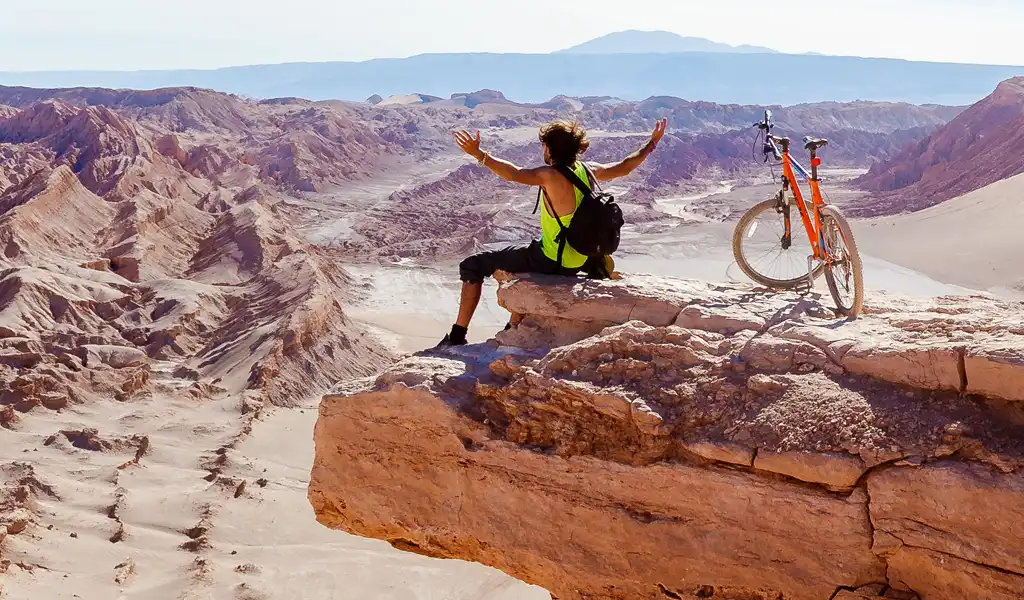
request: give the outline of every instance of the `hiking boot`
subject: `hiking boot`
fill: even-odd
[[[442,341],[437,344],[436,348],[447,347],[462,346],[467,345],[468,342],[466,340],[456,341],[452,341],[451,333],[446,334]]]
[[[587,270],[586,276],[590,279],[610,279],[614,280],[621,279],[621,275],[615,271],[615,263],[613,258],[607,254],[590,259],[584,266]]]

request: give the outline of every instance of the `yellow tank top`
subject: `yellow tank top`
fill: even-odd
[[[549,213],[546,193],[542,192],[544,196],[541,203],[540,223],[542,232],[541,245],[544,255],[554,261],[558,261],[558,243],[556,239],[561,230],[554,216]],[[567,242],[563,251],[561,266],[568,268],[578,268],[583,266],[588,257],[577,252]],[[572,169],[583,182],[589,185],[589,179],[585,168],[581,162],[576,162]],[[560,215],[562,225],[567,229],[575,212],[575,208],[573,213],[566,215]],[[583,192],[574,187],[576,196],[576,207],[578,208],[583,198]]]

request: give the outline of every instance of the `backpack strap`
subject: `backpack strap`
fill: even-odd
[[[600,191],[601,187],[595,175],[587,163],[581,162],[588,176],[589,186],[581,187],[582,182],[574,171],[563,166],[554,167],[572,182],[574,186],[586,195],[596,189]],[[536,214],[540,204],[543,187],[539,185],[535,207],[532,214]]]
[[[566,242],[566,235],[567,229],[563,223],[546,193],[544,193],[545,206],[549,212],[555,219],[559,227],[560,232],[554,241],[558,242],[557,262],[560,267],[562,266],[562,258]],[[543,187],[541,187],[538,193],[538,207],[543,191]]]
[[[560,165],[555,168],[564,176],[580,191],[586,196],[592,193],[592,189],[585,184],[574,171],[563,165]],[[589,179],[591,173],[584,163],[584,167],[587,171]]]
[[[599,191],[603,191],[596,176],[593,172],[590,167],[587,163],[581,163],[583,166],[588,176],[590,187],[592,191],[595,189]]]
[[[559,165],[554,167],[573,184],[575,188],[582,192],[585,197],[593,194],[593,185],[589,186],[581,180],[579,176],[571,169],[563,165]],[[561,255],[564,244],[565,232],[566,230],[556,215],[560,227],[562,227],[562,232],[561,236],[563,239],[559,247],[559,263],[561,266]],[[582,163],[589,179],[593,182],[596,178],[586,163]]]
[[[543,194],[546,207],[550,213],[555,219],[559,227],[560,232],[556,239],[559,244],[557,258],[558,265],[562,267],[562,258],[566,242],[567,227],[564,225],[549,198],[541,185],[538,190],[537,200],[533,213],[537,212]],[[563,165],[559,165],[554,167],[573,184],[576,188],[582,192],[585,196],[592,193],[592,186],[588,187],[579,177],[574,171]],[[586,164],[582,163],[591,181],[596,183],[596,178]]]

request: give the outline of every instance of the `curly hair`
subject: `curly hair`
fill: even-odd
[[[572,166],[576,161],[579,155],[585,152],[589,147],[590,143],[584,128],[578,121],[571,121],[560,119],[542,127],[539,136],[541,142],[547,146],[552,164],[558,166]]]

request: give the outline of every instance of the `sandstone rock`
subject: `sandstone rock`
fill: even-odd
[[[19,419],[13,407],[9,405],[5,406],[0,406],[0,427],[8,429],[13,429],[16,424],[18,423]]]
[[[790,382],[779,376],[770,376],[762,374],[757,374],[750,377],[747,381],[747,386],[750,391],[762,395],[784,393],[790,386]]]
[[[843,498],[788,483],[764,481],[746,474],[702,469],[681,464],[632,467],[585,458],[553,459],[528,449],[489,440],[479,426],[427,391],[394,387],[390,392],[326,398],[317,425],[318,457],[313,469],[310,499],[321,523],[390,541],[394,546],[437,557],[457,557],[492,564],[568,599],[603,593],[606,597],[659,597],[658,584],[694,581],[784,592],[795,598],[827,598],[839,583],[849,585],[884,576],[880,562],[869,552],[870,530],[864,516],[866,495]],[[772,560],[783,555],[791,568],[780,569]],[[483,443],[467,444],[462,440],[475,437]],[[383,462],[371,456],[388,456]]]
[[[26,510],[22,508],[18,508],[6,514],[2,517],[6,524],[6,531],[8,535],[16,535],[24,532],[32,521],[32,515]]]
[[[63,430],[60,432],[74,447],[87,450],[99,452],[113,448],[112,443],[100,437],[97,429],[93,428],[87,428],[83,430]]]
[[[700,284],[675,286],[663,279],[640,275],[634,275],[620,282],[580,283],[566,286],[563,278],[541,276],[516,278],[499,276],[500,285],[499,304],[511,312],[526,315],[557,318],[570,321],[620,324],[633,320],[660,326],[672,325],[684,307],[700,293]]]
[[[982,598],[994,600],[1018,600],[1024,593],[1024,574],[1013,573],[990,568],[949,555],[921,548],[904,547],[888,560],[888,575],[895,588],[914,591],[922,598]]]
[[[842,366],[852,373],[871,377],[882,380],[924,389],[945,390],[959,390],[961,386],[958,351],[954,348],[918,348],[894,347],[890,344],[878,345],[873,342],[866,342],[862,345],[855,345],[846,352],[842,361]]]
[[[887,586],[882,584],[873,584],[860,587],[854,590],[840,589],[832,600],[867,600],[886,597]]]
[[[964,377],[967,383],[966,392],[1010,400],[1024,400],[1024,353],[1018,345],[1011,343],[982,347],[975,347],[966,352]]]
[[[775,598],[884,597],[901,598],[1008,597],[1021,571],[1020,473],[1024,473],[1024,439],[1019,424],[1007,418],[1004,391],[980,378],[984,397],[964,395],[962,356],[1003,357],[1002,365],[1012,374],[1024,327],[1007,327],[1020,311],[993,298],[917,300],[880,295],[858,321],[837,321],[813,298],[769,294],[740,285],[717,286],[667,278],[628,277],[614,282],[500,276],[499,299],[533,328],[519,339],[505,332],[504,342],[409,357],[378,377],[345,384],[323,399],[314,435],[317,449],[308,495],[321,523],[422,554],[484,562],[566,598]],[[753,302],[763,307],[743,316]]]
[[[815,300],[788,294],[754,291],[744,284],[719,285],[664,277],[629,275],[618,281],[580,281],[567,285],[559,278],[503,275],[498,294],[499,304],[527,319],[537,319],[528,347],[565,345],[585,338],[607,327],[635,320],[659,327],[671,322],[687,328],[734,335],[742,331],[766,329],[771,335],[756,338],[743,359],[753,358],[760,369],[789,370],[791,361],[832,374],[847,372],[919,389],[962,391],[1011,400],[1024,399],[1024,356],[1024,320],[1009,303],[990,298],[942,298],[935,301],[877,293],[872,299],[876,304],[858,320],[835,329],[827,306]],[[518,345],[515,337],[500,338],[504,344]],[[557,337],[575,326],[574,333],[564,340]],[[770,323],[763,315],[774,315]]]
[[[853,487],[866,469],[859,458],[835,453],[785,452],[780,453],[766,452],[759,452],[753,463],[754,468],[781,474],[812,483],[818,483],[835,488],[848,488]]]
[[[86,367],[93,368],[101,364],[117,369],[140,366],[147,363],[149,359],[146,353],[136,348],[124,346],[84,345],[82,349],[84,354],[83,358]]]
[[[754,450],[734,443],[728,442],[701,441],[682,444],[685,449],[707,459],[750,467],[754,462]]]
[[[518,325],[510,329],[500,332],[495,336],[495,340],[502,345],[524,348],[543,348],[568,345],[597,334],[605,328],[620,324],[609,321],[575,321],[548,316],[531,316],[521,320]]]
[[[872,519],[877,531],[883,531],[897,539],[905,546],[928,550],[1021,575],[1020,585],[1024,586],[1024,549],[1019,541],[1024,538],[1024,473],[1003,474],[981,465],[945,461],[922,468],[890,468],[873,473],[868,479]]]
[[[262,569],[258,566],[251,563],[247,563],[242,565],[237,565],[233,570],[238,573],[249,574],[257,574],[262,572]]]
[[[136,572],[136,566],[134,561],[130,558],[125,561],[115,566],[115,575],[114,579],[116,584],[125,585]]]

